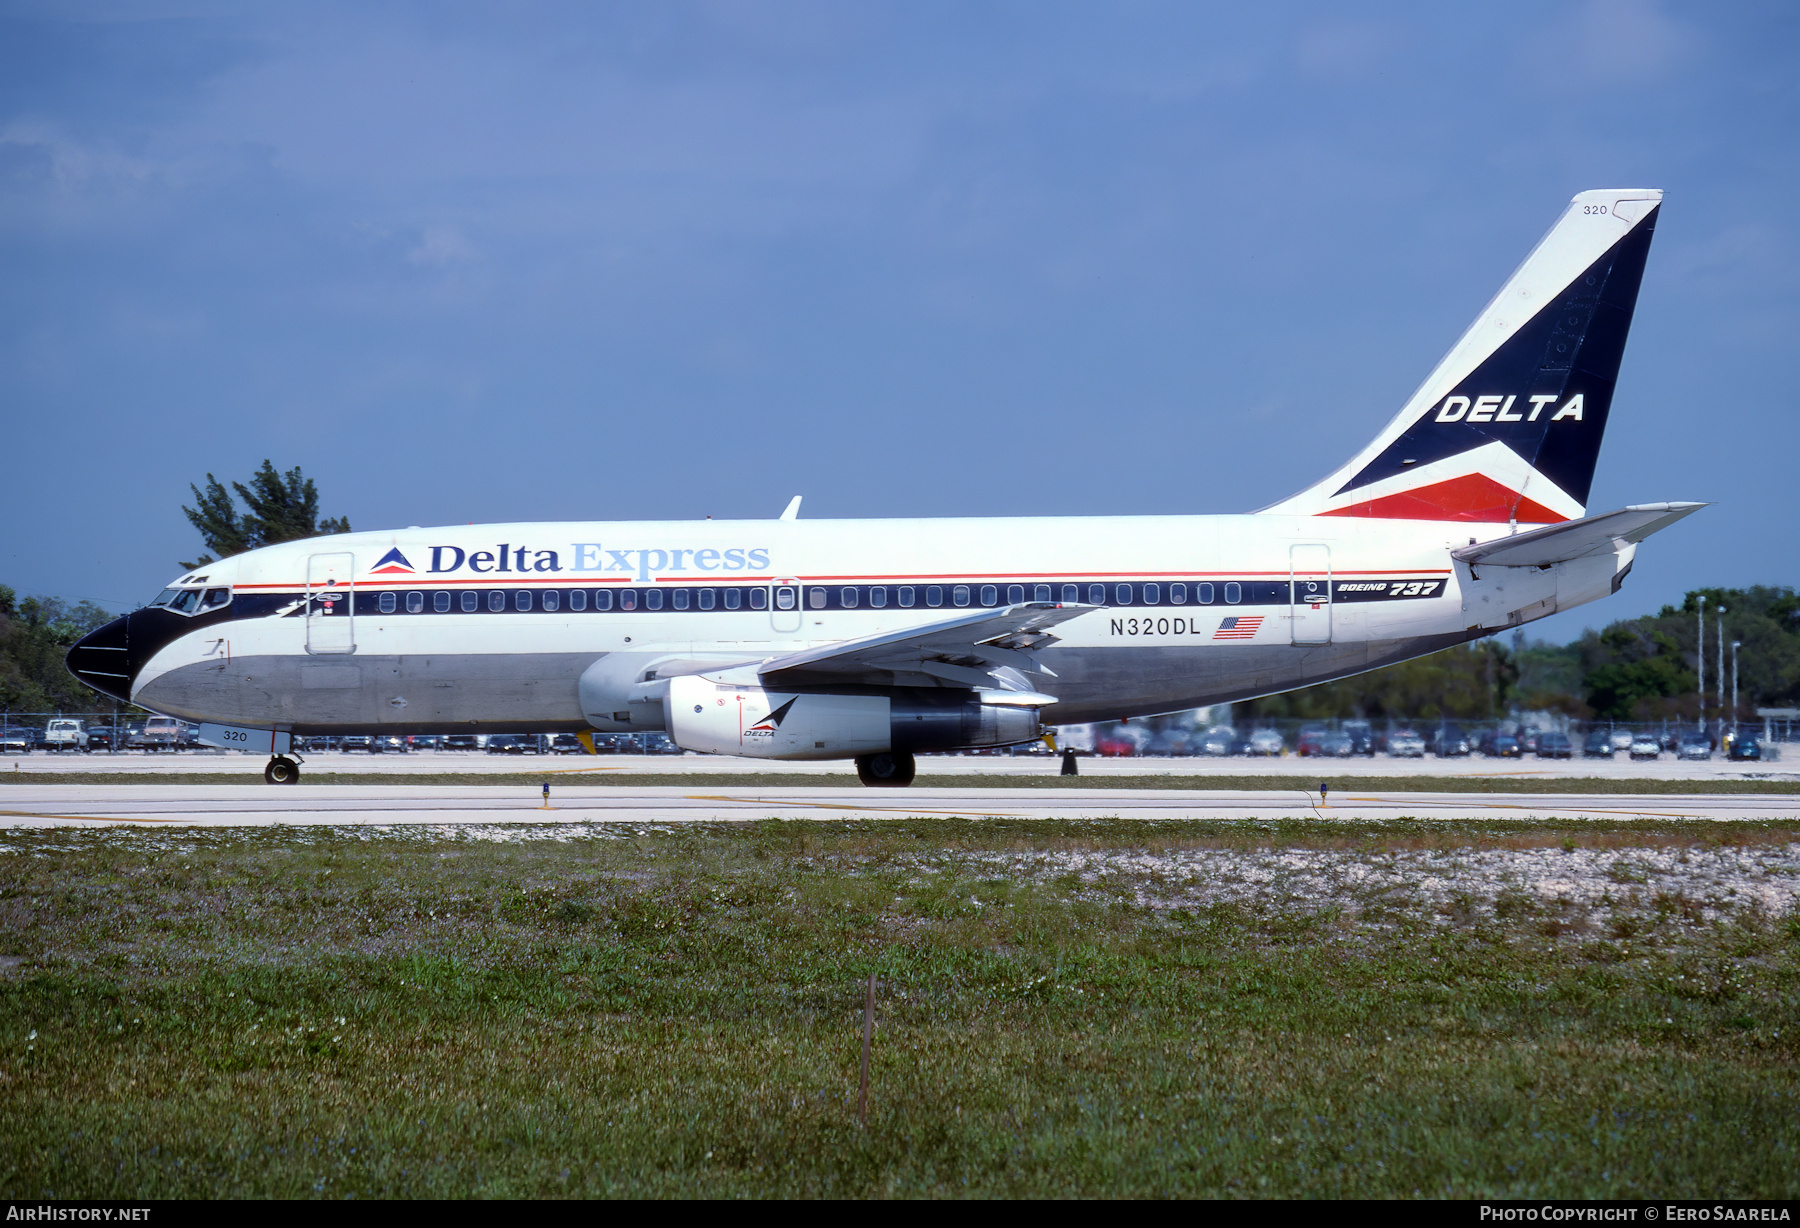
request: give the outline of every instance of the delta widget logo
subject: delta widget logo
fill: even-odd
[[[377,575],[411,575],[416,574],[415,570],[398,547],[387,552],[373,567],[370,574]]]

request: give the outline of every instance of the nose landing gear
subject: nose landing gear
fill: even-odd
[[[299,764],[294,760],[285,756],[273,756],[264,770],[265,782],[271,784],[292,784],[298,781],[300,774]]]

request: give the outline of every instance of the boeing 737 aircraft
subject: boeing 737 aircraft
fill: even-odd
[[[1661,502],[1586,516],[1588,495],[1660,202],[1657,190],[1583,191],[1394,418],[1364,450],[1324,480],[1253,515],[801,521],[796,499],[778,521],[516,523],[359,533],[268,546],[182,575],[151,604],[92,632],[69,651],[68,668],[98,691],[199,724],[205,742],[266,752],[271,784],[299,778],[292,738],[313,733],[663,731],[686,750],[770,759],[854,759],[865,784],[910,784],[916,752],[1020,743],[1053,726],[1169,712],[1259,696],[1354,674],[1515,627],[1618,591],[1643,539],[1703,505]]]

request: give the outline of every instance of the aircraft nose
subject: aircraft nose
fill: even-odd
[[[123,702],[131,702],[132,670],[129,657],[128,616],[118,618],[86,635],[71,647],[66,657],[66,666],[75,677],[97,690]]]

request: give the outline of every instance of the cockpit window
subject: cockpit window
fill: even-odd
[[[195,589],[188,589],[180,592],[169,604],[169,608],[181,614],[191,614],[196,611],[202,596],[201,590]]]
[[[167,606],[179,595],[181,590],[172,587],[164,589],[150,604],[151,607]]]
[[[205,591],[204,598],[200,606],[202,612],[220,608],[228,604],[231,599],[231,593],[229,588],[213,588]]]

